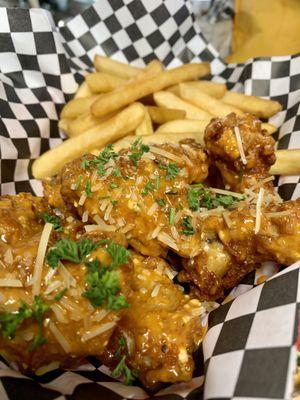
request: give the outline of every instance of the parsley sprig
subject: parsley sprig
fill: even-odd
[[[53,225],[53,229],[58,232],[63,232],[64,229],[63,228],[60,223],[60,218],[49,214],[48,213],[44,213],[42,216],[43,220],[47,223],[47,222],[52,224]]]
[[[17,312],[5,313],[0,314],[0,327],[3,337],[10,339],[12,339],[15,337],[17,329],[21,326],[24,321],[30,318],[34,318],[38,324],[38,329],[37,334],[34,339],[29,348],[29,351],[32,351],[46,342],[42,332],[43,324],[43,315],[48,312],[50,308],[48,304],[46,304],[40,296],[35,296],[33,304],[31,308],[27,303],[23,302],[19,308]]]
[[[79,263],[83,261],[89,253],[98,248],[98,244],[89,239],[83,239],[77,242],[76,242],[69,238],[65,238],[56,242],[53,248],[51,248],[48,252],[46,259],[50,267],[54,268],[58,267],[60,261],[66,260],[75,263]]]
[[[99,175],[104,175],[105,171],[105,164],[111,159],[115,159],[119,156],[118,155],[113,149],[113,145],[112,144],[108,144],[99,154],[98,156],[95,156],[90,160],[83,158],[81,166],[83,169],[92,168],[90,167],[96,168]]]
[[[118,267],[127,263],[129,259],[129,252],[123,247],[113,242],[109,242],[106,248],[107,253],[111,256],[111,264],[107,266],[101,266],[100,262],[97,258],[90,262],[86,263],[88,269],[88,273],[86,277],[87,289],[82,295],[87,298],[95,308],[100,307],[106,304],[106,308],[110,310],[118,310],[130,306],[123,295],[117,295],[120,291],[119,278],[118,274],[116,270]]]

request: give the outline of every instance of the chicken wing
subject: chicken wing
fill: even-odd
[[[131,246],[144,255],[164,256],[169,247],[182,256],[188,257],[196,252],[200,245],[201,238],[196,235],[190,235],[189,216],[183,214],[181,210],[187,210],[187,187],[190,183],[203,181],[208,173],[208,166],[205,153],[200,146],[193,141],[187,141],[177,145],[146,146],[139,142],[132,145],[130,149],[124,150],[118,154],[114,153],[111,147],[107,148],[96,157],[90,155],[66,165],[61,174],[61,194],[68,207],[72,207],[80,215],[88,215],[89,225],[96,222],[102,230],[123,232]],[[51,198],[51,185],[47,185],[45,194],[47,198]]]

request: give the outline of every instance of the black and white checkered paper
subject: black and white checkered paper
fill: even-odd
[[[63,105],[74,93],[86,71],[91,71],[94,54],[103,54],[141,67],[154,58],[161,59],[168,68],[187,62],[210,61],[213,81],[226,82],[230,89],[275,99],[282,103],[284,110],[269,120],[279,127],[278,148],[300,148],[300,55],[255,59],[239,65],[225,65],[214,49],[202,36],[192,14],[190,2],[181,0],[101,0],[93,6],[57,29],[48,13],[42,10],[0,9],[0,106],[1,194],[12,194],[27,190],[41,196],[43,186],[31,176],[32,161],[43,152],[60,143],[63,137],[57,129],[58,116]],[[199,351],[195,354],[196,368],[192,382],[172,385],[151,396],[138,386],[128,387],[110,377],[109,370],[92,357],[77,371],[52,371],[41,377],[30,377],[22,375],[4,362],[0,362],[0,399],[78,400],[85,399],[93,400],[146,399],[176,400],[187,399],[289,399],[292,392],[292,376],[296,363],[296,341],[298,322],[297,312],[300,295],[299,276],[300,262],[278,273],[278,266],[266,262],[261,270],[246,277],[230,295],[236,299],[221,306],[209,315],[209,330]],[[279,193],[285,199],[294,199],[300,196],[300,177],[279,177],[277,182]],[[256,286],[257,279],[262,276],[272,276],[265,284]]]

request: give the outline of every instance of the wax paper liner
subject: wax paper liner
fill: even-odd
[[[32,161],[43,152],[60,143],[63,137],[57,129],[58,115],[63,105],[74,93],[85,72],[92,70],[92,60],[95,54],[104,54],[140,67],[154,58],[159,58],[169,68],[187,62],[210,61],[213,81],[226,82],[230,89],[272,98],[281,101],[284,110],[269,120],[279,127],[278,148],[298,148],[300,143],[299,131],[300,127],[299,107],[300,101],[300,55],[254,59],[242,64],[226,65],[200,33],[191,10],[191,4],[182,0],[101,0],[82,14],[56,28],[49,14],[43,10],[0,9],[0,104],[1,194],[11,194],[27,191],[42,195],[42,185],[31,176]],[[209,319],[209,330],[199,351],[195,354],[196,368],[192,382],[171,385],[150,396],[140,386],[128,387],[110,377],[110,371],[92,357],[76,372],[52,371],[41,377],[25,377],[2,361],[0,372],[0,399],[125,399],[202,399],[284,399],[290,397],[292,390],[292,374],[296,364],[296,339],[297,323],[299,262],[278,273],[278,266],[267,262],[259,272],[250,274],[231,293],[232,300],[211,313]],[[276,182],[280,195],[285,199],[296,199],[300,193],[299,176],[279,177]],[[255,284],[271,276],[266,283],[259,286]]]

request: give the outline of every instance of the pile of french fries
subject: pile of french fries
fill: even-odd
[[[73,99],[64,106],[60,115],[59,128],[69,137],[63,143],[40,156],[34,163],[32,169],[34,177],[41,179],[55,175],[68,162],[88,152],[97,152],[107,144],[113,143],[116,150],[129,146],[137,136],[143,137],[143,142],[151,144],[176,143],[185,138],[192,138],[203,144],[203,136],[206,127],[213,117],[223,117],[233,112],[237,114],[250,113],[265,121],[283,108],[278,102],[228,91],[225,84],[200,79],[210,74],[210,67],[208,63],[186,64],[177,68],[165,70],[161,62],[153,59],[145,68],[137,68],[97,54],[94,60],[95,72],[87,74],[84,81],[79,87]],[[300,174],[300,161],[299,150],[276,151],[277,161],[270,173],[277,174]],[[273,134],[277,128],[268,122],[262,122],[266,134]]]

